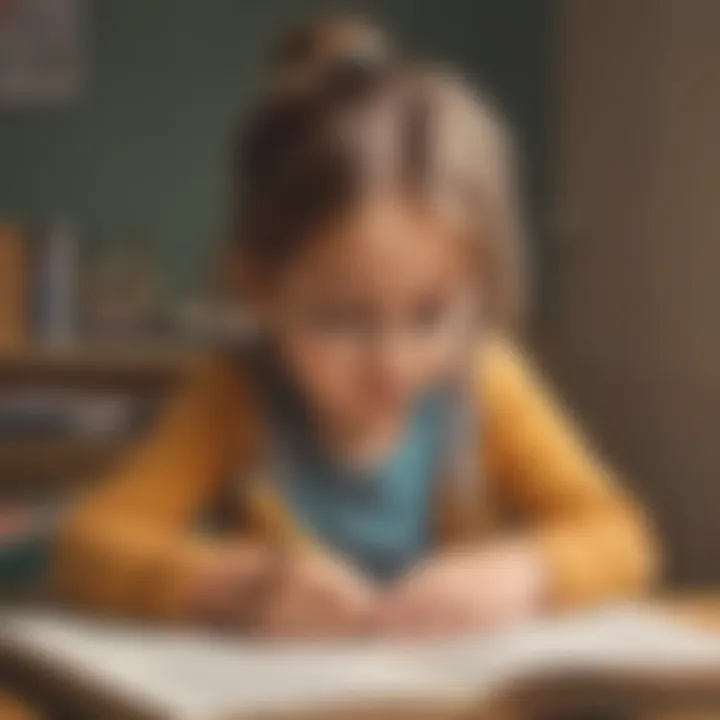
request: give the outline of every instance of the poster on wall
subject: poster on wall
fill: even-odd
[[[84,84],[85,68],[86,0],[0,0],[0,106],[51,105],[69,103],[78,97]]]

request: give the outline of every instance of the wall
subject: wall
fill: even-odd
[[[558,312],[552,316],[553,338],[545,338],[559,378],[592,431],[654,513],[667,554],[666,572],[678,583],[716,585],[720,578],[718,509],[720,505],[720,341],[718,269],[720,265],[720,146],[716,138],[720,120],[720,35],[720,4],[713,0],[605,0],[596,3],[562,2],[558,143],[560,217],[563,229],[563,253],[558,274]]]
[[[131,236],[146,242],[169,273],[173,290],[186,293],[201,285],[223,228],[228,139],[237,117],[251,99],[270,40],[285,23],[312,10],[314,3],[289,0],[91,0],[90,81],[86,94],[72,107],[41,110],[0,109],[0,216],[36,223],[61,215],[70,219],[82,232],[89,247],[98,248]],[[517,127],[529,156],[531,191],[536,207],[540,207],[545,172],[549,46],[551,2],[544,0],[368,0],[353,5],[388,23],[399,34],[440,57],[458,61],[474,75],[482,74],[507,108]]]

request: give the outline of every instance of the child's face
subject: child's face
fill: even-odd
[[[328,418],[360,429],[397,419],[407,410],[412,399],[454,368],[466,338],[477,299],[473,291],[473,271],[467,246],[437,214],[405,201],[385,199],[366,202],[311,240],[303,252],[280,274],[264,306],[278,338],[283,355],[296,381],[310,402]]]

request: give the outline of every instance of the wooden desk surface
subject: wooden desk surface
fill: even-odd
[[[662,611],[668,612],[670,616],[688,622],[693,625],[706,629],[710,632],[720,632],[720,590],[676,596],[672,598],[665,598],[657,601],[656,606]]]

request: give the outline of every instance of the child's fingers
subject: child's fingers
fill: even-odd
[[[459,633],[480,630],[491,621],[493,611],[481,593],[476,595],[471,588],[458,584],[450,578],[439,579],[433,571],[411,579],[386,599],[378,619],[378,627],[381,634],[396,637],[420,637],[454,635]]]
[[[269,599],[264,623],[267,633],[274,636],[321,637],[344,635],[354,635],[367,630],[369,617],[374,606],[374,594],[371,588],[347,568],[324,556],[304,555],[296,557],[287,563],[282,580],[279,584],[274,597]]]
[[[427,622],[429,614],[425,596],[419,583],[407,581],[393,590],[383,598],[379,604],[375,618],[376,631],[382,635],[392,637],[410,637],[418,635]]]

